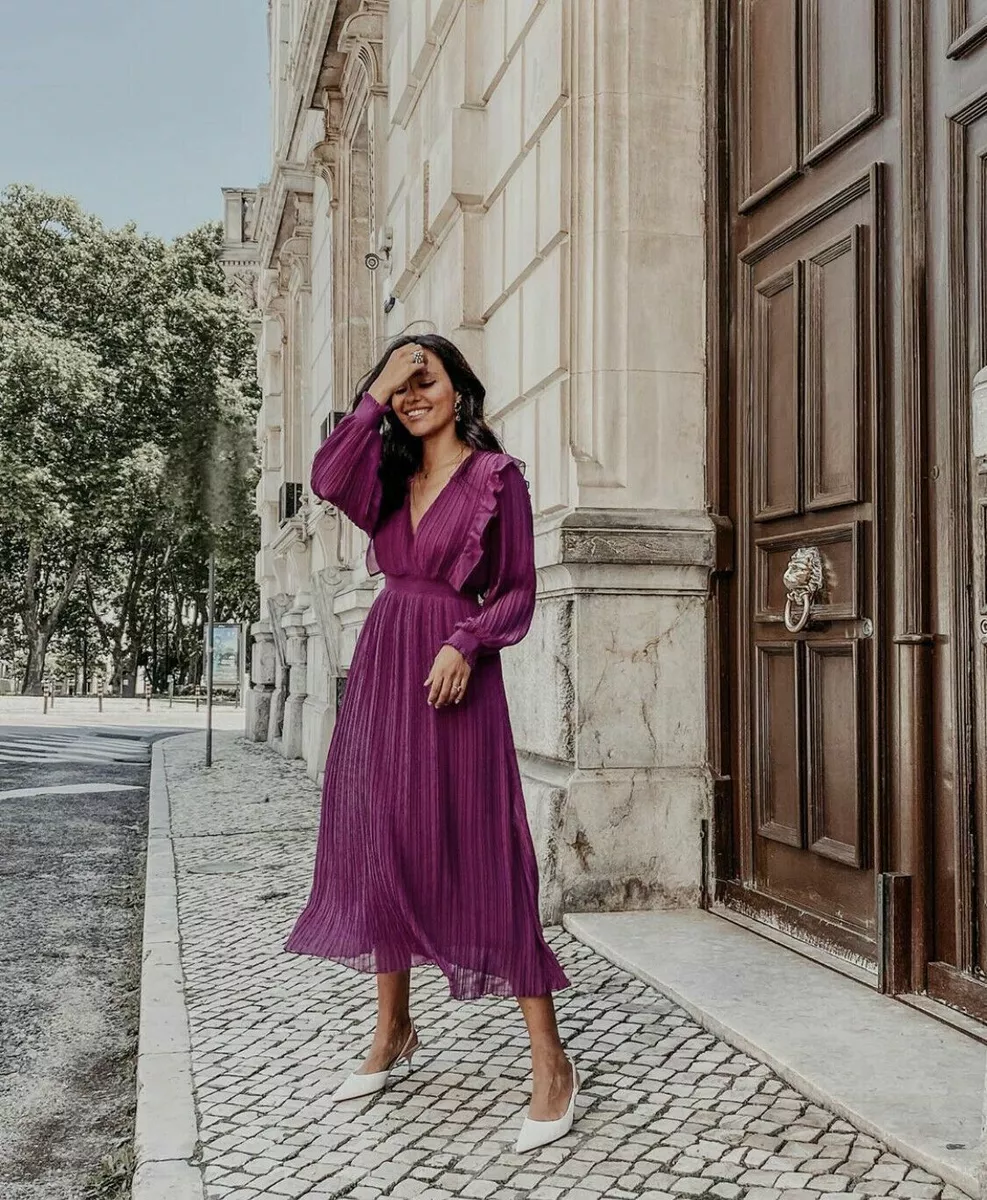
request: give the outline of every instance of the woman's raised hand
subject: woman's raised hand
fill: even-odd
[[[426,369],[424,360],[425,350],[413,342],[397,347],[389,356],[381,373],[367,389],[379,404],[386,405],[395,391],[404,386],[413,375]]]
[[[466,659],[455,647],[443,644],[436,656],[429,674],[423,685],[429,687],[427,703],[435,707],[442,707],[449,703],[459,703],[465,694],[466,687],[471,671]]]

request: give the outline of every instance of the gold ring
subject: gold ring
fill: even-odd
[[[420,349],[416,349],[412,356],[412,361],[417,364],[425,364],[425,358],[424,353]]]

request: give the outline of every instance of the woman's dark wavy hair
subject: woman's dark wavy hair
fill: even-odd
[[[461,352],[450,340],[437,334],[406,334],[395,338],[369,373],[359,382],[351,408],[355,409],[364,393],[370,389],[383,370],[391,353],[405,344],[415,343],[429,350],[440,359],[456,391],[462,398],[462,416],[456,420],[456,435],[474,449],[504,452],[501,443],[487,424],[483,414],[485,389]],[[384,414],[381,428],[383,447],[379,476],[382,484],[381,518],[402,506],[411,475],[420,467],[422,460],[422,441],[408,432],[389,407]]]

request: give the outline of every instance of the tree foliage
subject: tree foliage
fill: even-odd
[[[208,555],[217,552],[217,619],[254,619],[252,577],[257,528],[251,499],[255,476],[252,433],[257,403],[253,340],[245,312],[227,292],[219,261],[219,225],[206,225],[170,243],[140,233],[132,226],[109,230],[72,200],[16,185],[0,195],[0,626],[0,656],[13,657],[23,671],[23,690],[38,689],[50,649],[66,670],[83,651],[91,663],[103,652],[112,662],[114,682],[132,690],[138,665],[151,666],[161,687],[167,668],[187,680],[199,669]]]

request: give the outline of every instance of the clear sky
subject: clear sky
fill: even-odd
[[[266,0],[0,0],[0,188],[22,181],[52,192],[69,194],[113,227],[132,220],[143,230],[169,238],[208,220],[222,218],[221,187],[257,186],[269,171]]]

